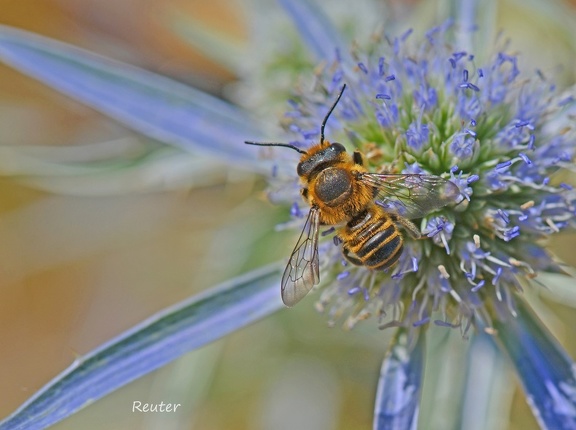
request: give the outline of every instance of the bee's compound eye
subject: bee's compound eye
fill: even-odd
[[[303,176],[309,174],[312,169],[313,166],[310,160],[305,160],[307,161],[301,162],[297,165],[297,173],[299,176]]]
[[[337,142],[335,142],[330,145],[330,146],[334,151],[338,153],[345,152],[347,152],[346,151],[345,147],[341,144]]]

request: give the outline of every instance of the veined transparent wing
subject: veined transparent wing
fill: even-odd
[[[388,210],[408,219],[420,218],[433,211],[441,208],[451,203],[456,203],[461,194],[457,186],[449,180],[433,175],[411,174],[389,174],[365,173],[358,179],[376,188],[376,194],[375,199],[376,203]]]
[[[319,211],[317,207],[312,207],[309,212],[307,219],[300,236],[292,253],[282,278],[281,289],[281,293],[282,299],[285,305],[290,306],[294,305],[307,295],[314,285],[319,284],[319,259],[318,255]]]

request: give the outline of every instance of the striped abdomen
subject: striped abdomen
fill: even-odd
[[[393,216],[376,206],[373,206],[362,212],[347,223],[340,235],[343,240],[343,248],[344,256],[354,264],[361,264],[372,270],[383,270],[388,268],[398,261],[403,249],[403,239],[395,225]]]

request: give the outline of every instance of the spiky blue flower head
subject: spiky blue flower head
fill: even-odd
[[[342,258],[339,240],[331,236],[335,229],[325,229],[320,247],[322,285],[317,307],[328,313],[331,324],[343,318],[345,326],[350,327],[360,320],[376,314],[380,327],[401,326],[411,329],[431,323],[458,328],[465,332],[473,325],[489,330],[495,318],[502,319],[515,315],[515,294],[541,270],[561,270],[543,246],[546,239],[569,226],[575,214],[576,193],[558,179],[558,171],[573,165],[575,129],[569,125],[559,133],[549,126],[572,96],[560,95],[540,72],[526,77],[519,72],[517,57],[503,49],[485,63],[479,64],[473,55],[450,43],[451,24],[447,23],[430,31],[419,41],[409,31],[396,39],[374,38],[366,48],[355,47],[349,55],[337,51],[334,62],[324,64],[317,72],[312,85],[302,83],[285,117],[285,126],[294,136],[292,144],[306,148],[318,142],[321,121],[344,83],[348,87],[325,127],[327,138],[363,152],[370,172],[434,174],[450,180],[460,189],[460,200],[417,221],[424,239],[406,239],[405,249],[398,263],[386,272],[374,272],[348,263]],[[294,164],[287,162],[288,153],[276,167],[271,197],[290,202],[295,225],[300,227],[307,210],[298,193],[299,187]]]

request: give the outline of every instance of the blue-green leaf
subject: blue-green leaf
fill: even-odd
[[[507,321],[495,321],[494,326],[497,331],[496,339],[501,347],[510,357],[522,382],[527,396],[528,402],[541,426],[546,429],[576,429],[576,365],[552,335],[540,321],[528,306],[521,300],[517,300],[517,318],[510,317]]]
[[[423,331],[416,334],[417,338],[410,338],[404,329],[399,329],[395,335],[393,342],[382,365],[377,391],[373,426],[374,430],[402,430],[415,429],[417,425],[424,360],[425,338]]]
[[[275,264],[246,274],[161,312],[131,329],[85,356],[79,358],[67,369],[46,385],[15,412],[0,424],[0,430],[43,429],[63,419],[118,388],[166,364],[189,351],[196,349],[229,333],[245,326],[283,307],[279,294],[279,266]]]
[[[462,408],[465,387],[467,362],[462,358],[467,356],[470,345],[469,341],[463,340],[461,331],[433,325],[426,330],[426,348],[425,352],[426,368],[423,379],[419,415],[420,428],[428,430],[445,430],[461,428],[458,424],[458,417]]]
[[[473,430],[496,429],[502,427],[504,417],[509,416],[513,393],[513,377],[506,359],[496,346],[489,335],[481,332],[474,335],[470,340],[466,363],[467,371],[465,378],[465,386],[462,394],[459,415],[459,423],[454,428]],[[467,341],[459,339],[463,343]]]
[[[243,144],[243,140],[261,137],[260,129],[253,119],[245,112],[228,103],[169,79],[144,70],[102,57],[84,50],[21,30],[0,25],[0,60],[69,96],[98,110],[133,129],[148,136],[193,152],[201,150],[219,156],[227,156],[235,161],[255,162],[257,152]]]

